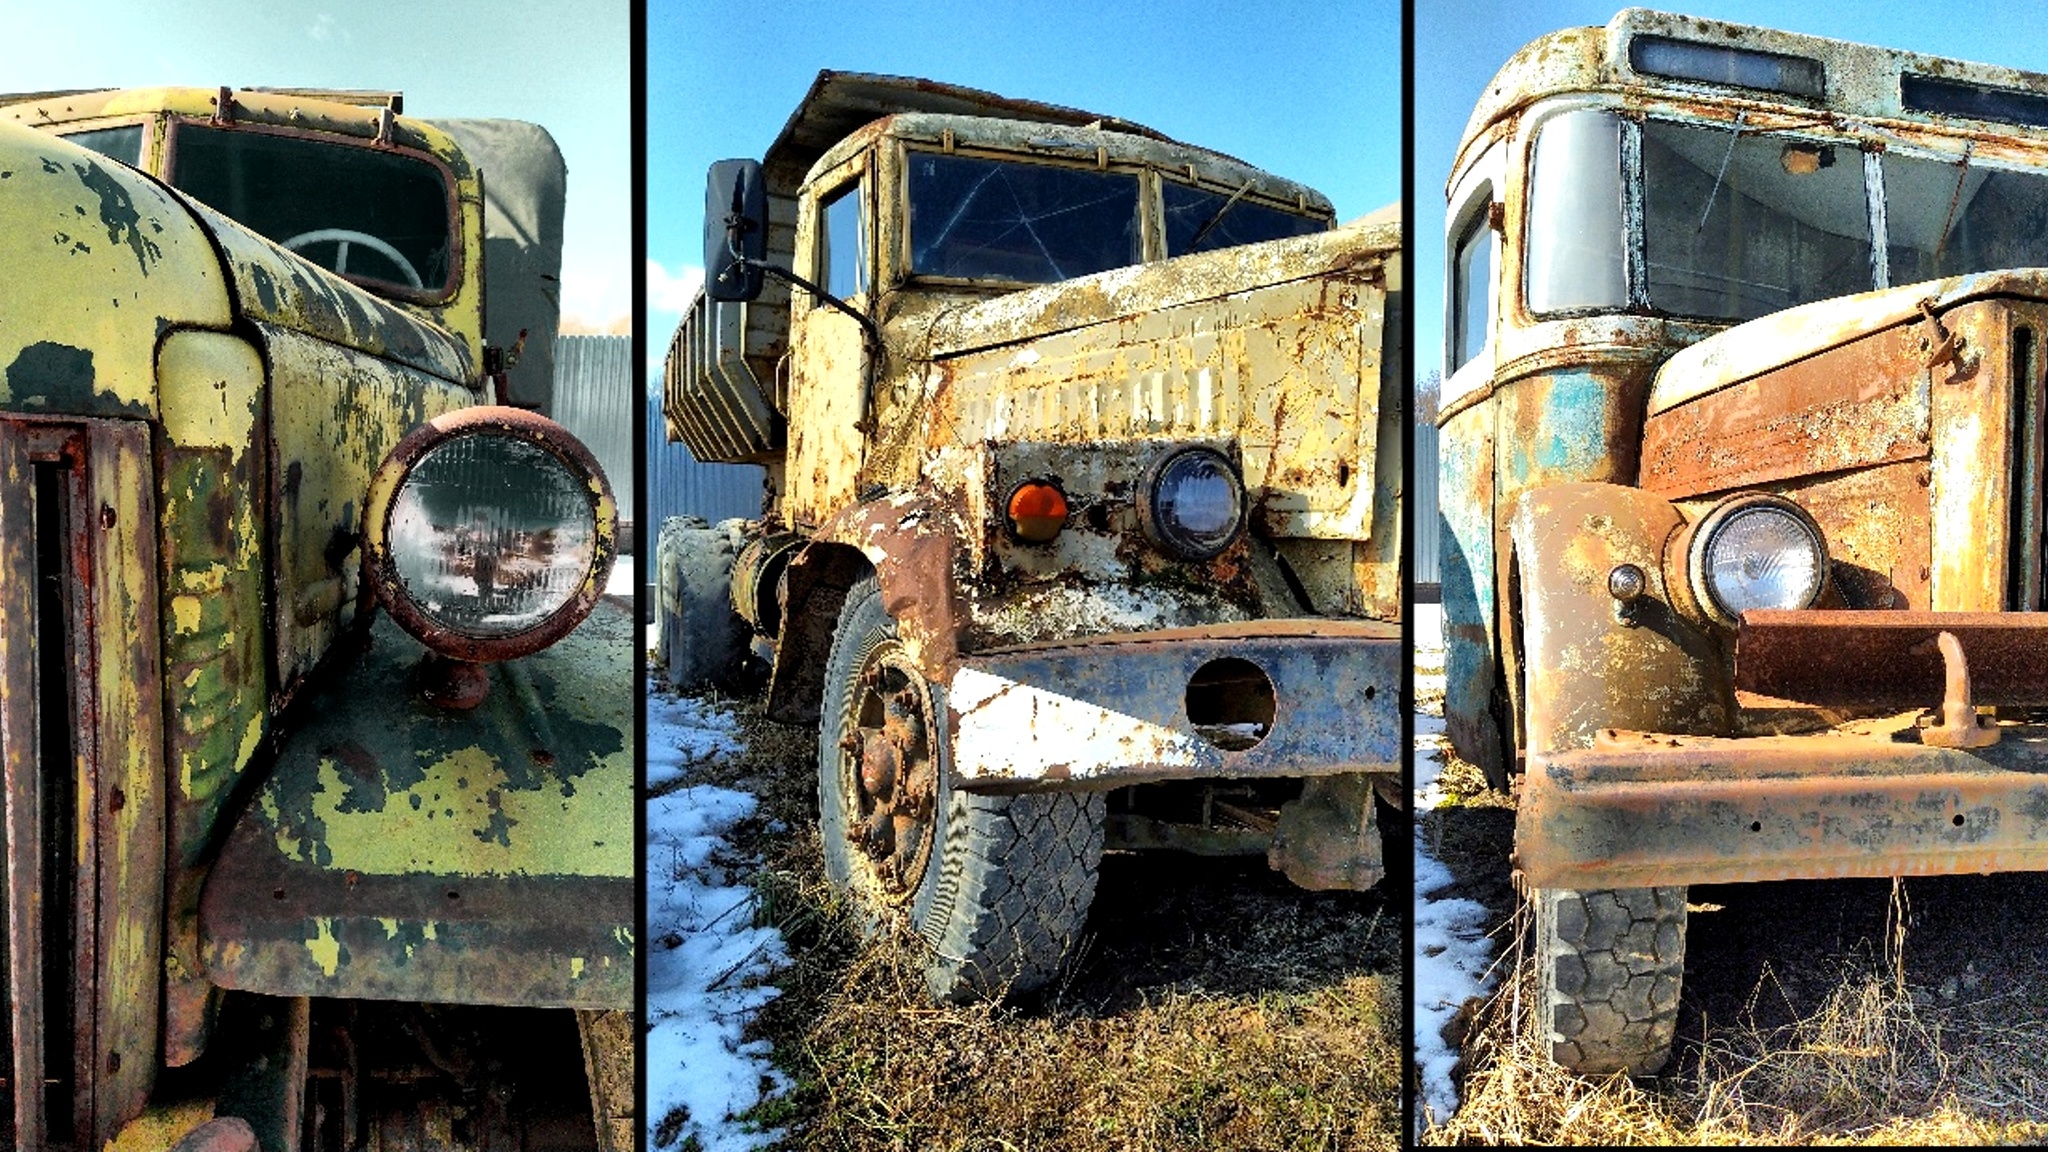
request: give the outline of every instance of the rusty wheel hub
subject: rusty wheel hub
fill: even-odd
[[[885,643],[869,655],[854,685],[849,725],[841,741],[843,777],[851,784],[847,840],[870,865],[881,890],[894,903],[913,893],[928,861],[933,835],[937,772],[931,741],[932,701],[923,678],[894,643]]]

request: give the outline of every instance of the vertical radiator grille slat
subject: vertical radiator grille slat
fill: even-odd
[[[2048,572],[2044,572],[2043,531],[2044,495],[2044,448],[2048,448],[2048,420],[2044,420],[2044,401],[2041,357],[2038,337],[2033,327],[2023,322],[2014,323],[2010,348],[2014,472],[2009,489],[2012,501],[2010,518],[2007,605],[2014,611],[2039,611],[2044,609],[2044,596],[2048,596]]]
[[[38,711],[41,675],[38,646],[38,544],[35,472],[27,436],[0,428],[0,833],[4,833],[6,972],[6,1034],[12,1120],[11,1147],[40,1149],[46,1142],[43,1127],[43,1033],[41,1015],[37,869],[40,835],[36,777],[41,754]]]

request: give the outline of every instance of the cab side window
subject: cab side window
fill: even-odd
[[[1486,345],[1489,335],[1489,311],[1490,291],[1495,276],[1493,248],[1488,220],[1488,207],[1491,201],[1491,187],[1482,187],[1474,197],[1454,236],[1452,247],[1451,276],[1450,356],[1447,371],[1452,373],[1475,357]]]
[[[818,214],[819,233],[816,247],[819,261],[816,280],[833,295],[843,300],[864,294],[869,288],[869,245],[861,206],[863,182],[856,178],[821,199]]]

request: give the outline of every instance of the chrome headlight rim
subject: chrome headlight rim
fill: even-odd
[[[413,429],[389,452],[371,479],[362,523],[364,574],[377,600],[403,630],[434,651],[450,659],[481,664],[515,659],[550,647],[583,621],[602,595],[616,558],[617,504],[604,471],[586,447],[562,425],[531,411],[504,406],[476,406],[443,414]],[[390,524],[406,479],[426,456],[455,440],[475,436],[497,436],[534,444],[554,457],[576,480],[589,500],[593,530],[591,563],[576,591],[539,622],[514,632],[484,635],[466,631],[429,615],[408,593],[390,546]]]
[[[1693,527],[1687,552],[1687,579],[1693,599],[1711,621],[1730,630],[1739,627],[1739,613],[1729,610],[1709,574],[1708,555],[1719,535],[1743,516],[1765,511],[1781,514],[1798,526],[1813,554],[1816,577],[1803,603],[1787,606],[1798,610],[1812,607],[1825,592],[1830,578],[1830,562],[1824,533],[1809,512],[1795,501],[1779,495],[1753,492],[1731,496],[1713,507]]]
[[[1141,527],[1148,539],[1171,556],[1192,562],[1213,560],[1239,541],[1245,535],[1249,513],[1246,488],[1234,462],[1225,452],[1206,445],[1189,445],[1175,448],[1161,455],[1146,472],[1138,491],[1137,506]],[[1178,525],[1168,523],[1161,513],[1159,495],[1161,486],[1175,467],[1188,460],[1210,459],[1231,484],[1236,506],[1235,520],[1229,532],[1217,542],[1205,545],[1188,539]]]

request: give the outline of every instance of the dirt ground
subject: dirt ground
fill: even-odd
[[[1539,1057],[1517,1018],[1516,991],[1526,994],[1528,974],[1503,979],[1494,1002],[1477,1009],[1464,1043],[1463,1107],[1450,1121],[1423,1134],[1428,1143],[2037,1143],[2048,1136],[2048,875],[2003,874],[1889,880],[1808,881],[1695,887],[1691,889],[1685,972],[1674,1059],[1655,1080],[1597,1083],[1572,1077]],[[1428,814],[1417,831],[1459,879],[1452,893],[1481,901],[1493,914],[1500,954],[1515,962],[1516,901],[1506,869],[1513,825],[1510,798],[1485,790],[1475,769],[1453,762],[1444,777],[1461,801]]]
[[[853,1149],[1392,1149],[1400,1144],[1401,968],[1407,885],[1398,880],[1369,893],[1312,893],[1296,889],[1258,860],[1216,860],[1164,854],[1106,856],[1082,947],[1065,978],[1046,991],[1004,1006],[934,1007],[922,995],[921,981],[889,942],[864,939],[851,914],[823,879],[815,822],[814,735],[766,721],[756,701],[733,701],[748,745],[746,754],[711,771],[708,781],[746,788],[762,798],[758,816],[736,832],[737,847],[762,859],[760,915],[781,927],[795,959],[771,981],[784,992],[761,1013],[755,1028],[795,1087],[753,1117],[784,1132],[779,1147]]]

